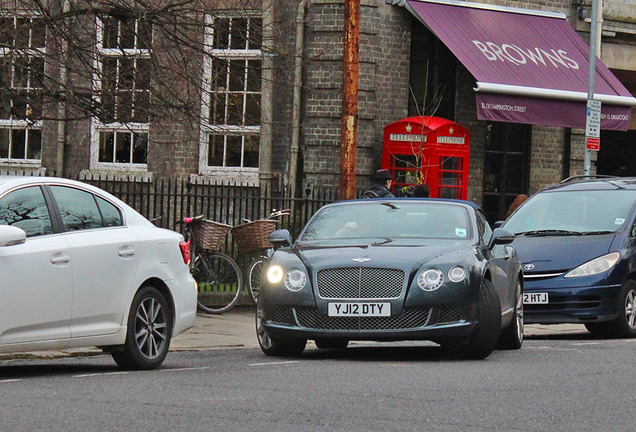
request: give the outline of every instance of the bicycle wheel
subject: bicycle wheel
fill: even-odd
[[[256,304],[261,291],[262,285],[262,281],[265,264],[265,259],[262,257],[257,257],[252,262],[248,270],[248,286],[250,297],[253,303]]]
[[[243,282],[240,269],[234,260],[229,256],[223,253],[218,252],[201,254],[195,260],[194,274],[198,285],[198,305],[199,309],[205,312],[213,314],[219,314],[227,311],[232,308],[237,301],[242,290]]]

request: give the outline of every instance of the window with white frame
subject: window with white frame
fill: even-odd
[[[150,25],[140,19],[129,17],[114,18],[108,17],[97,21],[97,49],[99,54],[95,84],[101,107],[98,115],[92,122],[91,168],[125,170],[147,170],[147,165],[150,91],[151,75],[151,51],[152,33]]]
[[[42,137],[42,93],[43,87],[46,25],[41,17],[18,16],[0,16],[0,162],[39,166],[41,159]]]
[[[207,54],[204,65],[200,171],[204,173],[217,173],[258,174],[261,106],[262,28],[262,19],[257,15],[244,15],[238,16],[206,16],[206,25],[205,46]]]

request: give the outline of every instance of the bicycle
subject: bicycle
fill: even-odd
[[[198,290],[197,302],[199,310],[212,314],[219,314],[230,310],[238,300],[243,287],[243,279],[241,269],[233,258],[219,250],[232,226],[205,219],[201,216],[195,217],[186,217],[181,223],[185,224],[184,229],[185,240],[189,242],[191,250],[190,271],[197,282]]]
[[[261,290],[262,284],[263,271],[266,263],[274,252],[273,246],[269,241],[268,237],[276,228],[279,217],[290,214],[290,209],[278,210],[274,209],[267,218],[252,221],[244,218],[245,224],[232,228],[231,232],[232,236],[237,242],[241,250],[252,256],[246,269],[245,278],[250,299],[255,305]]]

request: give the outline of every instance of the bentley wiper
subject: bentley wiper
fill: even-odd
[[[580,234],[584,236],[587,235],[595,235],[608,234],[612,234],[615,232],[613,231],[604,230],[601,230],[597,231],[589,231],[583,232]]]
[[[515,233],[516,235],[535,236],[559,236],[576,235],[580,235],[583,233],[576,231],[565,230],[553,229],[545,229],[543,230],[534,230],[517,233]]]

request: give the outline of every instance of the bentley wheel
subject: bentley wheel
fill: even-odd
[[[343,349],[347,348],[349,341],[345,339],[315,339],[315,343],[318,349]]]
[[[256,314],[256,329],[258,342],[261,349],[266,355],[271,356],[296,357],[301,355],[305,348],[307,342],[306,339],[286,339],[272,338],[262,324],[262,318]]]
[[[523,299],[521,282],[517,281],[515,301],[515,307],[513,313],[513,318],[510,324],[502,331],[499,339],[498,348],[502,349],[511,350],[520,349],[523,343],[524,336]]]
[[[484,279],[480,288],[477,307],[478,311],[478,321],[471,336],[466,343],[451,345],[447,345],[455,354],[462,358],[469,359],[483,359],[489,356],[496,347],[499,337],[501,325],[501,312],[500,301],[492,283],[488,280]]]

